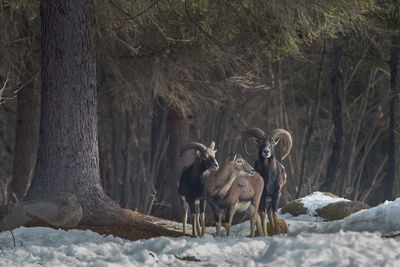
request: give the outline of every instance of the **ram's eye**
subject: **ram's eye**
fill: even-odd
[[[241,160],[237,160],[238,165],[239,164],[243,164],[243,161]]]

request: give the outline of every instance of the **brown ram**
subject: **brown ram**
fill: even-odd
[[[258,208],[263,186],[263,180],[261,176],[255,172],[254,168],[243,159],[241,155],[236,155],[233,157],[228,157],[224,162],[220,169],[216,171],[210,171],[205,182],[205,197],[214,214],[216,225],[216,236],[220,235],[220,230],[223,216],[225,219],[227,236],[229,236],[233,217],[236,212],[240,212],[249,211],[250,216],[251,230],[250,236],[255,237],[255,227],[256,221],[259,235],[263,234],[261,223],[258,216]]]
[[[252,128],[245,131],[242,139],[245,152],[248,154],[246,145],[247,139],[252,139],[258,145],[258,159],[255,163],[254,167],[256,171],[260,173],[264,181],[264,189],[261,198],[259,208],[261,215],[262,223],[265,236],[267,233],[265,212],[267,211],[269,221],[272,229],[272,233],[276,234],[278,230],[278,224],[277,209],[282,188],[286,183],[286,179],[287,177],[286,172],[283,166],[277,159],[275,155],[275,147],[281,139],[286,140],[287,148],[283,157],[282,160],[288,156],[292,147],[292,138],[289,132],[283,129],[274,129],[270,135],[265,134],[265,132],[258,128]]]

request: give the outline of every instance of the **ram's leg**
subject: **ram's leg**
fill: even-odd
[[[265,188],[264,187],[263,191],[259,204],[258,210],[261,217],[261,221],[262,229],[263,233],[262,236],[266,236],[267,234],[267,226],[266,215],[267,205]],[[269,205],[269,202],[268,203]]]
[[[266,213],[267,212],[263,211],[261,213],[261,221],[263,232],[263,236],[266,236],[267,234],[267,226]]]
[[[183,217],[183,234],[186,235],[186,230],[188,215],[188,209],[189,208],[185,209]]]
[[[230,231],[232,223],[233,217],[235,213],[235,207],[231,207],[228,211],[227,218],[228,218],[226,228],[226,235],[228,236],[230,235]]]
[[[254,218],[254,222],[250,221],[252,223],[251,227],[251,231],[250,236],[251,236],[253,232],[253,238],[255,235],[255,229],[257,229],[257,236],[265,236],[264,231],[263,223],[260,215],[261,213],[262,212],[258,212],[255,208],[254,212],[255,212]],[[251,211],[250,213],[250,218],[252,218]],[[264,219],[265,217],[265,211],[264,213]]]
[[[201,236],[201,230],[200,217],[200,213],[198,214],[196,214],[196,225],[197,229],[196,227],[197,232],[197,236]]]
[[[257,213],[256,217],[256,221],[257,235],[260,236],[265,236],[264,230],[262,224],[260,215]]]
[[[271,232],[269,233],[273,234],[275,232],[274,227],[275,224],[273,220],[273,216],[272,212],[273,213],[271,208],[269,208],[267,212],[269,222],[271,227]]]
[[[192,237],[196,237],[197,235],[196,218],[196,213],[192,213]]]
[[[188,215],[189,205],[187,202],[185,197],[183,196],[181,196],[181,199],[184,211],[183,220],[183,234],[186,235],[186,228]]]
[[[206,204],[206,200],[201,200],[200,202],[201,214],[200,212],[201,226],[201,234],[199,235],[203,236],[205,233],[205,214]]]
[[[216,224],[216,236],[220,236],[221,235],[220,231],[222,222],[222,213],[220,213],[219,212],[218,217]]]
[[[273,221],[273,235],[278,234],[279,230],[278,227],[278,223],[277,208],[280,196],[280,193],[279,193],[274,197],[273,197],[271,201],[271,205]]]
[[[278,220],[278,216],[276,211],[273,212],[274,228],[274,234],[278,234],[279,233]]]
[[[201,234],[200,221],[200,200],[198,199],[195,200],[195,205],[196,219],[195,224],[197,235],[198,236],[202,235]]]
[[[256,221],[258,217],[258,215],[257,211],[252,204],[249,208],[250,224],[250,237],[255,237],[255,229]]]
[[[220,231],[222,219],[222,214],[217,208],[212,205],[211,204],[211,208],[214,216],[216,231],[216,236],[218,236],[220,235]]]
[[[200,236],[203,236],[205,233],[205,213],[203,212],[201,213],[200,214],[200,219],[201,227],[201,231]]]

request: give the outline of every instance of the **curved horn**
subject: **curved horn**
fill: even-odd
[[[200,143],[196,142],[191,142],[193,143],[186,144],[182,147],[181,152],[181,154],[186,151],[190,149],[198,150],[202,153],[205,153],[207,149],[206,146]]]
[[[246,144],[248,139],[251,138],[256,138],[257,140],[257,141],[264,138],[266,135],[264,131],[258,128],[250,128],[245,131],[242,138],[242,144],[247,155],[249,155],[248,151],[247,150]]]
[[[215,142],[213,141],[212,141],[209,146],[209,149],[210,147],[213,151],[215,147]]]
[[[279,138],[285,139],[287,146],[287,150],[282,158],[282,160],[286,158],[289,154],[291,150],[292,146],[292,138],[289,132],[283,129],[274,129],[272,132],[271,137],[274,142]]]

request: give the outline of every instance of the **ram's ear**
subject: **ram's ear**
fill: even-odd
[[[218,150],[216,150],[218,149],[214,150],[214,154],[217,153]]]
[[[237,154],[235,154],[231,162],[234,162],[236,160]]]
[[[202,157],[201,156],[201,152],[197,150],[196,153],[198,158]]]

